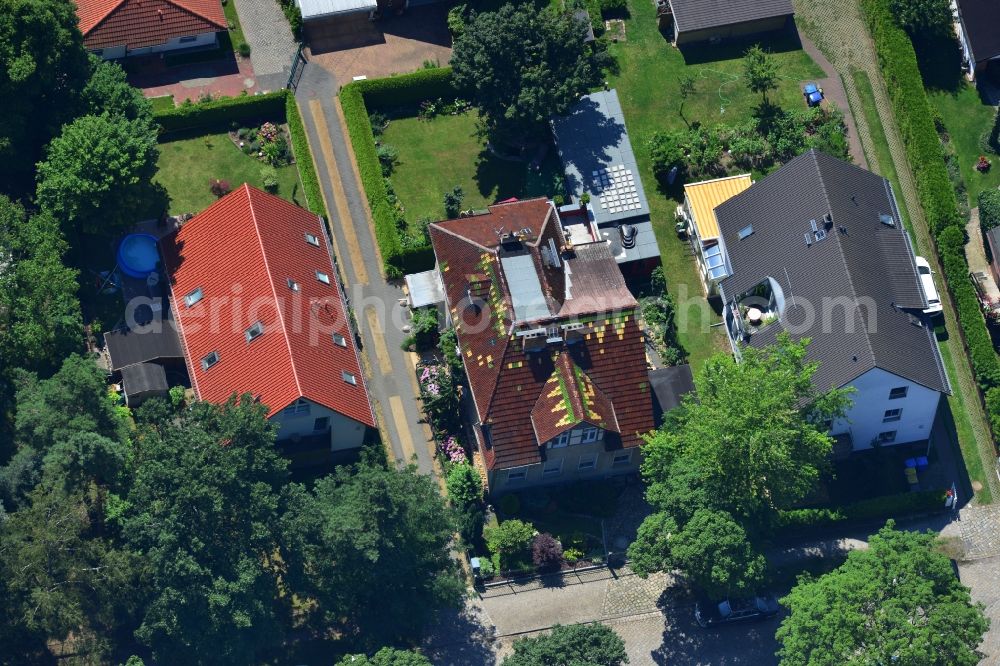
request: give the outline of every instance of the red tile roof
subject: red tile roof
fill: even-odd
[[[490,431],[489,441],[482,446],[485,463],[491,470],[541,462],[541,444],[574,425],[587,421],[621,437],[605,435],[606,446],[635,447],[641,442],[639,435],[654,428],[651,392],[646,368],[644,342],[636,321],[637,307],[605,242],[576,247],[575,256],[563,255],[559,269],[548,266],[541,252],[552,241],[558,248],[563,245],[561,229],[550,204],[540,199],[490,206],[488,214],[431,224],[430,233],[479,418]],[[503,254],[497,232],[502,228],[507,231],[532,229],[516,253],[531,255],[551,316],[526,324],[516,322],[501,260]],[[566,343],[548,344],[540,351],[525,351],[516,330],[569,323],[583,324],[576,332],[565,331]],[[560,400],[573,407],[573,425],[562,424],[563,416],[552,411]],[[564,266],[567,261],[572,272],[568,297]],[[469,307],[471,292],[479,307]]]
[[[90,49],[96,49],[125,45],[130,50],[161,44],[174,38],[228,30],[228,24],[220,0],[77,0],[77,12],[85,46]]]
[[[346,309],[320,217],[279,198],[246,185],[223,197],[162,241],[161,247],[171,283],[173,307],[179,326],[192,382],[200,400],[223,402],[234,392],[256,394],[269,408],[270,417],[302,396],[370,427],[374,421],[353,335],[346,319]],[[262,322],[264,333],[248,343],[245,331],[257,322]],[[202,368],[201,359],[216,351],[220,360],[207,370]],[[184,297],[201,288],[203,298],[189,308]],[[356,377],[357,385],[348,384],[343,377],[344,371]],[[318,280],[317,270],[329,277],[330,285]],[[307,243],[306,233],[316,237],[318,246]],[[342,336],[345,347],[334,343],[334,334]],[[297,292],[289,288],[289,278],[299,285]]]

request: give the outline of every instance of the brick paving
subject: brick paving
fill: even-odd
[[[288,23],[277,0],[229,0],[235,2],[241,26],[247,41],[251,48],[250,58],[260,87],[265,90],[272,90],[284,87],[290,68],[292,59],[299,45],[294,38]]]
[[[127,62],[128,80],[130,84],[143,90],[145,96],[150,98],[172,95],[177,105],[189,98],[194,101],[206,93],[216,96],[235,96],[246,90],[252,93],[257,88],[255,73],[251,62],[231,53],[216,61],[169,67],[166,60],[158,55],[130,58]]]
[[[794,0],[797,24],[826,56],[839,72],[852,106],[862,109],[861,100],[850,73],[855,68],[865,71],[872,83],[877,110],[898,175],[901,192],[895,193],[903,198],[909,213],[918,251],[929,260],[934,270],[941,274],[928,223],[920,205],[913,177],[896,124],[874,50],[856,0],[837,2],[830,0]],[[942,343],[954,361],[955,371],[950,377],[955,391],[960,391],[975,435],[976,446],[986,469],[986,480],[994,497],[1000,502],[1000,484],[993,472],[995,452],[978,395],[978,391],[964,348],[948,290],[942,289],[946,328],[953,333]],[[870,131],[862,114],[857,114],[856,120],[862,144],[872,146]]]
[[[446,18],[448,7],[443,4],[435,4],[408,9],[402,16],[387,17],[371,24],[371,32],[356,38],[345,37],[337,43],[324,42],[310,45],[309,61],[322,67],[334,77],[339,86],[348,83],[356,76],[364,75],[369,78],[381,78],[393,74],[411,72],[421,68],[425,61],[430,60],[443,66],[449,63],[451,55],[451,36],[447,29]]]
[[[997,629],[1000,625],[1000,555],[989,558],[977,560],[973,562],[959,563],[959,572],[961,581],[972,590],[972,599],[985,605],[984,612],[991,622],[991,628],[978,648],[984,655],[981,666],[1000,666],[1000,633]]]

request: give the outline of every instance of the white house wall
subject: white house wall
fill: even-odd
[[[855,451],[871,449],[871,442],[883,432],[896,431],[896,437],[890,445],[921,441],[929,439],[940,398],[940,393],[875,367],[850,383],[856,390],[850,397],[853,403],[844,420],[837,421],[831,431],[833,435],[850,433]],[[903,409],[899,421],[883,422],[886,410]],[[907,386],[906,398],[889,399],[891,389]]]
[[[125,45],[109,47],[99,50],[100,56],[106,60],[122,58],[126,56],[136,56],[167,52],[185,49],[209,47],[217,44],[217,32],[207,32],[194,35],[174,38],[161,44],[129,50],[126,54]],[[195,39],[187,39],[191,36]]]
[[[270,420],[278,425],[277,440],[291,439],[297,437],[307,437],[322,434],[322,430],[318,432],[314,429],[316,418],[329,417],[331,444],[331,451],[340,451],[358,447],[362,445],[366,429],[364,425],[337,412],[316,403],[309,401],[309,413],[287,414],[280,410]]]

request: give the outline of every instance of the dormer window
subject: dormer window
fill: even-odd
[[[245,338],[248,343],[252,341],[263,334],[264,330],[262,322],[258,321],[247,329],[246,328],[245,334]]]
[[[185,305],[189,308],[193,306],[203,298],[203,291],[201,287],[198,287],[186,295],[185,295],[184,299]]]
[[[357,385],[357,379],[355,375],[346,371],[342,371],[342,377],[345,382],[351,385]]]
[[[307,232],[305,235],[305,239],[307,243],[314,246],[319,247],[319,240],[317,236],[313,234]]]
[[[300,288],[299,284],[291,278],[287,278],[287,284],[289,289],[294,292],[299,292]]]
[[[201,359],[201,367],[205,372],[219,362],[220,358],[218,351],[213,351],[208,354]]]
[[[317,270],[315,274],[318,281],[328,285],[330,284],[330,276],[323,272]]]

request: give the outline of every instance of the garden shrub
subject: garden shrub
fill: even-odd
[[[627,10],[627,0],[600,0],[600,8],[602,16],[612,18],[622,16]]]
[[[454,506],[461,509],[481,502],[483,490],[481,478],[478,473],[472,465],[466,463],[453,466],[446,478],[448,496]]]
[[[451,192],[446,192],[443,198],[444,208],[448,219],[454,219],[459,217],[462,202],[464,199],[464,192],[460,186],[455,186]]]
[[[1000,189],[993,189],[980,192],[978,196],[978,201],[980,224],[984,230],[990,230],[1000,225]]]
[[[233,97],[224,97],[197,104],[185,103],[178,107],[158,110],[154,114],[154,120],[161,126],[161,131],[165,133],[188,129],[218,127],[228,125],[233,122],[253,118],[281,118],[285,116],[287,90],[258,95],[244,95]]]
[[[529,523],[514,519],[506,520],[496,527],[489,527],[484,530],[484,537],[490,552],[500,556],[501,567],[506,570],[515,564],[521,561],[527,556],[529,547],[535,535],[535,528]]]
[[[563,560],[563,551],[561,543],[549,533],[541,533],[534,537],[532,544],[532,563],[542,571],[552,570],[556,570],[560,568]]]
[[[909,492],[872,498],[836,507],[797,509],[778,511],[776,528],[778,532],[793,532],[802,530],[828,527],[835,524],[854,523],[877,521],[940,510],[944,508],[944,491],[923,491],[921,492]]]
[[[412,347],[419,353],[425,352],[434,348],[437,341],[439,326],[439,313],[436,307],[430,306],[416,309],[412,312],[411,333],[404,342],[404,347],[408,349]]]
[[[251,54],[252,48],[248,43],[244,41],[240,41],[237,45],[237,51],[239,55],[243,58],[248,58]]]
[[[277,192],[279,185],[278,174],[276,168],[273,166],[268,165],[261,168],[260,175],[264,189],[271,193]]]
[[[389,144],[382,144],[377,147],[376,153],[382,170],[383,177],[387,177],[391,175],[399,159],[398,149]]]
[[[991,128],[985,131],[980,141],[980,148],[985,153],[991,152],[996,154],[1000,154],[1000,108],[999,106],[994,121]]]
[[[211,179],[209,182],[209,188],[212,194],[218,198],[222,197],[229,193],[232,189],[230,184],[227,180],[219,179]]]
[[[500,513],[505,517],[517,515],[520,510],[521,505],[519,496],[514,493],[508,493],[500,498],[498,506]]]

